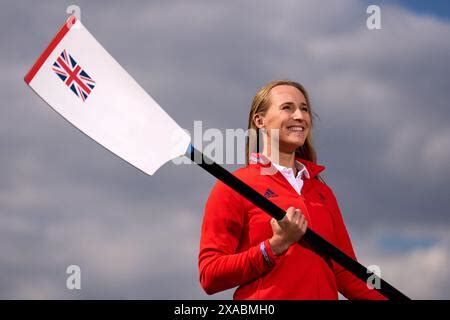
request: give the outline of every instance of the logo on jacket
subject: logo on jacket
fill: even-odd
[[[319,191],[320,202],[324,204],[326,203],[326,199],[324,195],[320,192]]]
[[[264,197],[268,198],[277,197],[278,197],[278,195],[270,189],[267,189],[264,194]]]

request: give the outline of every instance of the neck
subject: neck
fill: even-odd
[[[264,148],[262,153],[273,162],[282,166],[286,167],[291,168],[296,172],[296,168],[294,164],[295,160],[295,151],[293,152],[285,152],[281,150],[278,151],[278,154],[272,154],[269,145],[269,148]]]

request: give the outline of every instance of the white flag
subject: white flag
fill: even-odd
[[[138,84],[97,41],[82,24],[79,20],[72,16],[67,21],[25,77],[26,83],[46,102],[61,115],[79,129],[105,147],[134,166],[151,175],[166,162],[179,156],[184,155],[190,143],[190,137]]]

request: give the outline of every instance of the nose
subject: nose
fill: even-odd
[[[304,114],[300,109],[301,108],[296,108],[294,113],[293,114],[293,119],[298,120],[303,120],[305,119],[305,115]]]

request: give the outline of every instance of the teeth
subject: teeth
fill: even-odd
[[[293,131],[304,131],[304,128],[302,127],[292,126],[294,127],[288,127],[288,130]]]

